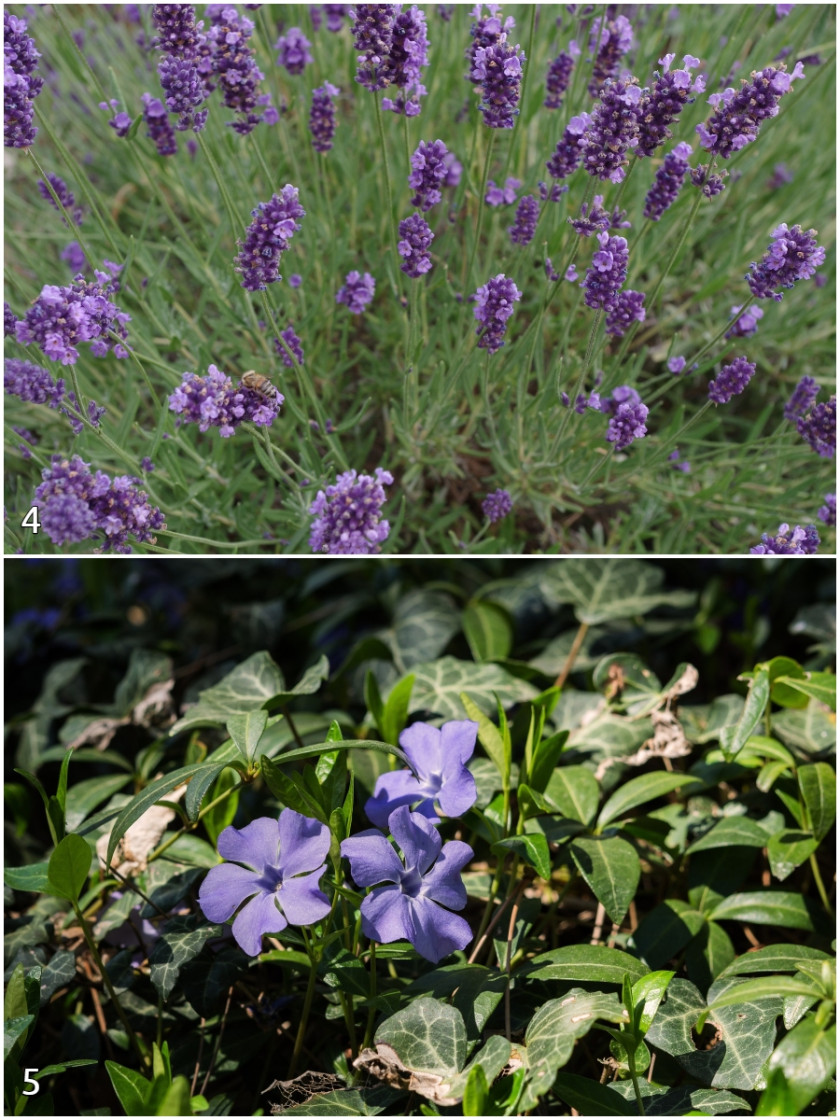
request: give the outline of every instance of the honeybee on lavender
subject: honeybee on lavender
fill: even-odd
[[[253,370],[249,370],[242,375],[241,384],[243,387],[251,390],[268,399],[276,399],[278,395],[278,391],[269,378]]]

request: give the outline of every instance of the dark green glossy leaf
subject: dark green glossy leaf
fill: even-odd
[[[508,850],[516,853],[523,862],[534,869],[541,878],[548,880],[551,876],[551,859],[546,838],[542,833],[535,833],[511,837],[498,841],[492,845],[492,850],[498,853],[505,854]]]
[[[833,824],[836,816],[836,777],[833,767],[825,762],[817,762],[813,764],[800,766],[797,771],[798,784],[807,812],[810,825],[815,837],[820,841],[825,837]]]
[[[738,893],[723,899],[709,916],[715,920],[734,920],[762,924],[770,924],[796,929],[813,931],[815,916],[818,911],[809,899],[797,893],[768,890],[763,890]]]
[[[569,850],[579,871],[611,919],[617,923],[622,921],[636,892],[641,872],[639,858],[634,848],[619,836],[609,837],[579,837],[571,842]]]
[[[584,982],[621,984],[625,976],[630,976],[631,980],[637,981],[647,974],[646,966],[635,957],[621,950],[599,945],[575,944],[537,955],[529,964],[526,971],[528,980],[563,980]]]
[[[513,627],[510,617],[504,607],[491,601],[478,599],[467,604],[462,614],[462,627],[474,659],[479,662],[500,660],[508,656],[513,643]]]
[[[755,674],[749,684],[749,690],[737,722],[733,725],[722,730],[720,736],[721,747],[726,757],[733,760],[762,721],[769,702],[770,692],[769,674],[765,668],[761,668]]]
[[[51,856],[48,865],[48,877],[51,890],[60,897],[74,902],[78,901],[83,887],[90,873],[92,858],[91,848],[81,836],[70,833],[58,844]]]
[[[630,810],[644,803],[686,786],[698,784],[691,775],[665,771],[644,774],[621,784],[606,802],[598,816],[597,824],[600,829],[630,812]]]
[[[551,774],[544,791],[546,799],[556,807],[564,817],[580,821],[585,824],[590,824],[595,815],[600,797],[600,787],[592,771],[583,766],[560,766]]]

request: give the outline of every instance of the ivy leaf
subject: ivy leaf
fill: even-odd
[[[467,1035],[462,1016],[455,1008],[428,997],[421,997],[402,1010],[384,1020],[376,1031],[375,1037],[376,1043],[386,1043],[394,1049],[403,1065],[409,1070],[435,1073],[442,1076],[453,1077],[459,1073],[465,1064],[467,1053]]]
[[[15,890],[43,893],[49,891],[50,887],[48,875],[48,865],[47,860],[17,868],[4,868],[3,877],[5,884]]]
[[[170,736],[198,726],[215,725],[224,725],[230,716],[261,709],[277,696],[282,694],[284,679],[279,668],[267,652],[263,651],[254,654],[235,668],[214,686],[199,693],[199,699],[170,730]]]
[[[538,694],[536,688],[527,682],[515,677],[494,663],[478,664],[448,656],[435,661],[421,664],[414,667],[415,679],[412,703],[415,709],[426,709],[449,719],[464,719],[464,710],[459,698],[461,692],[466,692],[481,710],[488,715],[496,711],[496,695],[505,706],[531,699]]]
[[[317,1093],[304,1103],[283,1109],[283,1114],[344,1117],[353,1116],[371,1116],[393,1111],[390,1106],[398,1099],[406,1095],[401,1091],[384,1086],[375,1086],[371,1088],[335,1090],[325,1093]]]
[[[641,871],[639,858],[635,850],[629,843],[618,836],[610,837],[580,837],[572,841],[569,850],[578,869],[597,899],[601,902],[612,921],[620,923],[625,916],[636,891]]]
[[[149,958],[150,978],[162,999],[167,1000],[173,991],[182,967],[198,955],[208,940],[223,936],[224,927],[208,923],[203,919],[192,916],[187,918],[175,918],[171,920],[155,945]]]
[[[450,595],[436,590],[415,589],[402,596],[395,607],[392,628],[386,636],[399,672],[403,674],[418,664],[432,660],[441,654],[458,629],[458,612],[454,601]]]
[[[785,743],[811,754],[816,754],[833,751],[836,744],[836,728],[833,716],[819,703],[811,701],[807,708],[801,710],[787,709],[771,714],[771,726],[773,733]]]
[[[610,620],[623,619],[646,614],[657,607],[666,604],[676,607],[691,607],[697,599],[694,592],[661,590],[665,572],[647,561],[627,559],[605,559],[594,565],[590,560],[570,558],[548,565],[540,574],[540,590],[549,601],[573,604],[577,621],[593,626]]]

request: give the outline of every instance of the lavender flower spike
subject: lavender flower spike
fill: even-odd
[[[519,111],[518,106],[522,76],[522,64],[526,59],[518,44],[514,47],[508,44],[506,34],[502,33],[497,42],[485,47],[480,46],[475,48],[470,78],[481,85],[483,94],[480,108],[487,127],[512,129]]]
[[[740,92],[729,86],[723,92],[710,95],[707,102],[714,107],[714,112],[707,122],[695,126],[703,147],[724,159],[730,158],[732,154],[756,139],[761,122],[779,114],[778,99],[789,91],[794,80],[804,77],[803,63],[799,60],[790,75],[786,72],[784,64],[778,68],[770,66],[751,74],[751,82],[743,79]]]
[[[534,239],[539,216],[539,203],[536,196],[528,194],[521,199],[516,212],[514,225],[509,228],[509,233],[513,244],[527,245]]]
[[[411,172],[408,179],[408,184],[415,192],[410,204],[427,213],[433,206],[441,201],[441,186],[445,183],[448,173],[446,158],[449,153],[445,144],[440,139],[429,143],[421,141],[411,157]]]
[[[420,99],[427,91],[421,80],[421,70],[428,64],[427,49],[426,20],[423,11],[414,4],[406,11],[400,11],[397,5],[398,13],[394,21],[388,69],[390,84],[399,88],[401,92],[395,99],[383,98],[382,109],[411,117],[420,114]]]
[[[612,396],[600,401],[600,411],[611,416],[605,437],[608,442],[614,443],[617,451],[623,450],[636,439],[643,438],[647,433],[645,422],[649,409],[642,403],[637,391],[629,386],[620,386],[614,390]]]
[[[384,485],[393,484],[393,477],[387,470],[376,468],[374,477],[363,474],[358,476],[354,469],[339,475],[335,484],[318,493],[308,512],[315,516],[310,533],[310,546],[313,552],[350,555],[378,553],[390,530],[389,521],[380,519],[381,508],[386,500]]]
[[[777,302],[782,300],[783,294],[773,290],[779,288],[792,288],[797,280],[810,278],[825,259],[825,249],[816,243],[816,230],[803,231],[801,226],[795,225],[789,229],[786,223],[781,223],[772,233],[773,240],[759,263],[752,263],[746,278],[751,291],[757,298],[771,298]]]
[[[365,811],[369,819],[380,829],[387,830],[389,817],[397,807],[407,805],[433,822],[437,822],[436,801],[446,816],[458,817],[474,804],[477,795],[475,782],[466,765],[475,748],[478,725],[470,720],[445,722],[440,728],[417,721],[400,734],[399,742],[413,769],[386,772],[377,779],[373,795],[366,803]]]
[[[504,337],[507,321],[513,313],[515,302],[521,299],[521,293],[514,282],[500,273],[478,289],[470,298],[476,302],[474,316],[479,322],[476,332],[479,336],[478,347],[494,353],[504,345]]]
[[[360,887],[374,887],[361,904],[362,931],[366,937],[384,944],[407,938],[423,958],[436,963],[456,950],[465,948],[474,935],[465,919],[450,911],[466,906],[467,896],[460,872],[473,856],[473,850],[462,841],[451,841],[443,845],[436,828],[422,816],[403,806],[393,812],[388,824],[405,857],[404,865],[387,839],[377,830],[367,830],[343,841],[340,852],[349,860],[354,881]]]
[[[822,521],[829,527],[834,527],[836,524],[836,493],[831,492],[824,495],[825,503],[818,512],[818,518]]]
[[[339,95],[340,89],[326,80],[323,86],[313,90],[309,121],[309,129],[312,135],[312,144],[316,151],[325,152],[332,149],[336,125],[335,116],[335,109],[331,99]]]
[[[490,522],[494,523],[505,517],[514,508],[510,493],[504,489],[498,489],[485,497],[482,503],[482,511]]]
[[[558,109],[562,106],[563,96],[570,82],[575,63],[575,57],[580,56],[580,49],[574,41],[569,46],[569,53],[561,52],[554,60],[550,62],[546,79],[546,96],[543,103],[545,108]]]
[[[583,167],[589,175],[618,184],[625,178],[626,152],[636,144],[639,133],[638,107],[642,95],[636,79],[632,77],[626,80],[608,81],[601,91],[601,103],[597,105],[587,128],[580,141]]]
[[[801,378],[784,408],[784,418],[793,421],[807,413],[812,406],[819,392],[819,387],[816,380],[806,375]]]
[[[27,34],[27,23],[6,10],[4,14],[4,145],[8,147],[28,148],[32,145],[38,130],[33,124],[34,116],[34,99],[43,88],[43,79],[34,74],[41,53],[35,48],[34,40]]]
[[[654,181],[645,199],[644,217],[657,222],[676,199],[682,186],[685,176],[689,169],[688,159],[693,151],[688,143],[683,142],[676,145],[672,151],[666,154],[662,164],[658,169],[654,177]]]
[[[585,289],[585,303],[591,308],[597,310],[609,309],[613,304],[626,278],[629,256],[627,239],[610,236],[605,230],[596,235],[600,248],[594,253],[592,263],[581,286]]]
[[[354,48],[358,51],[356,81],[372,92],[386,87],[390,83],[389,60],[397,11],[396,4],[357,4],[352,12],[353,21]]]
[[[284,67],[290,75],[295,75],[302,73],[307,65],[314,61],[309,49],[311,45],[301,29],[292,26],[285,34],[280,36],[273,48],[279,52],[277,65]]]
[[[345,304],[352,314],[361,314],[372,300],[375,288],[375,281],[371,274],[366,272],[362,274],[356,269],[346,275],[345,283],[336,295],[336,302]]]
[[[828,401],[816,403],[806,415],[798,417],[796,422],[797,430],[802,437],[821,458],[832,458],[836,453],[836,396],[832,395]]]
[[[432,261],[429,249],[434,236],[428,223],[419,213],[416,212],[407,219],[400,221],[399,228],[398,254],[405,259],[400,267],[410,278],[418,278],[432,269]]]
[[[242,274],[241,286],[250,291],[264,290],[268,284],[282,279],[279,272],[280,254],[287,249],[291,238],[300,225],[297,220],[307,213],[299,203],[297,188],[287,183],[279,195],[275,193],[268,202],[260,203],[251,213],[253,220],[247,230],[244,242],[239,241],[240,251],[235,261],[235,270]]]
[[[776,535],[772,537],[767,534],[762,534],[761,543],[749,549],[751,554],[766,555],[810,555],[815,553],[820,542],[819,536],[815,526],[810,525],[805,528],[797,525],[792,530],[787,523],[782,523],[779,527]]]
[[[240,830],[228,825],[218,837],[218,852],[227,862],[210,869],[199,890],[199,904],[206,918],[213,922],[225,922],[239,909],[232,928],[234,938],[245,953],[256,957],[260,952],[263,935],[280,932],[288,925],[309,926],[329,914],[330,902],[319,887],[330,845],[330,833],[326,825],[285,807],[277,819],[265,817],[256,819]]]
[[[723,367],[717,377],[709,383],[708,392],[709,399],[717,404],[725,404],[734,396],[743,392],[755,372],[756,365],[747,361],[746,357],[739,357]]]

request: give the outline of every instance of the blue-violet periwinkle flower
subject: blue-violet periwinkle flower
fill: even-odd
[[[474,751],[478,725],[470,720],[445,722],[440,728],[417,721],[400,734],[399,742],[408,759],[413,771],[403,770],[386,772],[377,779],[373,795],[365,804],[365,813],[378,828],[387,829],[390,815],[400,806],[409,806],[432,821],[437,821],[436,802],[445,816],[458,817],[475,803],[477,794],[475,780],[465,765]]]
[[[263,935],[280,932],[288,925],[307,926],[325,917],[330,909],[330,902],[319,887],[330,845],[330,833],[326,825],[285,807],[277,818],[260,817],[240,830],[228,825],[218,837],[218,852],[227,862],[212,868],[199,889],[199,904],[206,918],[213,922],[225,922],[242,906],[233,923],[233,936],[244,952],[251,956],[259,955]]]
[[[361,903],[362,933],[370,939],[384,944],[407,938],[422,957],[434,963],[469,944],[473,936],[471,928],[465,919],[450,911],[466,906],[467,893],[459,872],[473,856],[473,851],[464,841],[449,841],[444,845],[435,827],[424,817],[403,805],[392,813],[388,825],[404,855],[404,865],[391,844],[380,831],[367,830],[341,842],[341,853],[349,860],[354,881],[360,887],[375,887]]]

